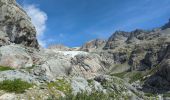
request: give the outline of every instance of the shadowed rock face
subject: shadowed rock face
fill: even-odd
[[[38,48],[38,43],[36,37],[36,31],[34,26],[32,25],[31,20],[23,9],[17,4],[15,0],[0,0],[0,34],[0,45],[7,45],[11,43],[20,44],[21,44],[25,46],[33,47]]]
[[[170,28],[170,20],[169,18],[169,22],[163,26],[162,27],[163,30],[169,28]]]
[[[116,31],[108,40],[105,46],[104,47],[105,51],[107,49],[113,49],[117,47],[126,41],[128,37],[130,34],[128,32],[120,31]]]

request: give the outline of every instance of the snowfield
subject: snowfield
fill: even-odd
[[[62,51],[52,50],[57,53],[61,53],[66,56],[75,57],[77,55],[87,55],[89,53],[82,51]]]

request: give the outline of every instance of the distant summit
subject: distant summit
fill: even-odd
[[[170,18],[168,23],[167,23],[163,26],[162,27],[163,30],[169,28],[170,28]]]

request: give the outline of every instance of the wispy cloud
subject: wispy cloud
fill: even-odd
[[[29,16],[31,17],[32,22],[35,27],[37,31],[37,35],[39,44],[44,47],[46,47],[46,43],[43,39],[44,35],[44,33],[47,27],[46,26],[46,22],[48,18],[46,13],[36,6],[34,5],[24,5],[24,8]]]

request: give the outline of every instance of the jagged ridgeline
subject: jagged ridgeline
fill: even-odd
[[[159,28],[151,30],[144,30],[138,29],[131,32],[117,31],[107,40],[95,39],[85,44],[81,47],[71,48],[61,45],[50,46],[48,49],[40,48],[36,38],[36,30],[32,23],[30,18],[24,10],[17,4],[15,0],[0,0],[0,100],[22,100],[20,99],[29,100],[73,100],[145,100],[168,99],[170,96],[170,53],[170,22]]]

